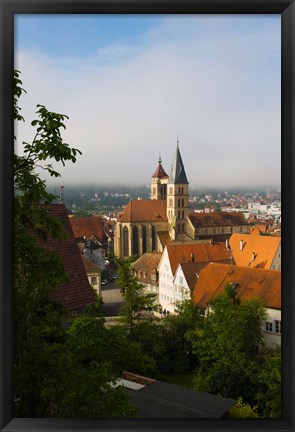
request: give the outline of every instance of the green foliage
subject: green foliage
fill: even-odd
[[[85,318],[86,322],[74,321],[69,331],[65,331],[65,324],[70,320],[61,304],[50,301],[50,295],[67,277],[60,258],[48,249],[46,243],[48,236],[56,238],[65,238],[63,224],[49,213],[49,205],[55,197],[47,192],[45,183],[36,171],[39,167],[55,177],[60,176],[53,168],[50,162],[76,162],[76,154],[82,154],[79,150],[71,148],[63,141],[60,130],[65,128],[64,122],[67,116],[50,112],[43,105],[38,105],[38,118],[31,123],[36,130],[32,143],[24,143],[24,155],[14,155],[14,180],[15,184],[14,215],[14,264],[15,268],[14,323],[15,350],[14,357],[14,367],[15,417],[67,417],[84,418],[131,417],[135,414],[122,387],[114,388],[109,384],[117,377],[119,366],[110,361],[116,349],[115,343],[108,348],[109,339],[103,324],[103,319]],[[20,73],[15,71],[14,119],[24,121],[18,106],[18,99],[24,92],[21,86]],[[98,300],[94,306],[88,308],[88,315],[95,315],[100,312],[101,304]],[[122,365],[130,366],[126,359]],[[136,363],[136,355],[132,360]]]
[[[108,329],[104,325],[104,320],[90,317],[81,317],[75,319],[68,331],[72,341],[71,351],[75,357],[83,364],[88,364],[94,361],[104,364],[108,364],[111,370],[117,377],[120,376],[123,370],[149,374],[154,370],[154,362],[142,349],[140,345],[136,342],[130,341],[123,326],[114,326]]]
[[[95,303],[88,305],[84,310],[84,316],[95,317],[102,317],[104,316],[104,312],[103,307],[104,303],[102,297],[99,297],[96,292],[97,291],[93,290],[94,291],[95,299]]]
[[[260,388],[257,397],[258,408],[263,417],[280,418],[281,416],[281,354],[280,350],[269,350],[263,353],[263,359],[261,368],[258,375],[258,381]]]
[[[155,302],[156,298],[156,294],[152,293],[145,293],[143,285],[138,282],[132,272],[131,263],[134,259],[134,257],[126,259],[115,257],[115,262],[118,267],[118,275],[117,284],[124,289],[123,298],[125,300],[120,312],[123,317],[123,321],[127,327],[130,336],[132,334],[134,325],[138,312],[145,311],[153,311],[156,307]]]
[[[241,396],[245,401],[251,404],[255,403],[257,374],[260,367],[259,349],[262,343],[262,323],[265,317],[265,311],[260,301],[256,300],[240,303],[235,297],[234,291],[229,287],[224,294],[217,297],[211,302],[209,315],[204,322],[204,331],[191,334],[192,343],[198,355],[199,365],[195,375],[194,385],[197,390],[206,391],[235,399]]]
[[[190,300],[186,300],[179,306],[177,315],[169,315],[164,318],[163,329],[164,333],[165,351],[164,361],[160,368],[167,373],[174,373],[185,374],[193,371],[197,364],[197,357],[193,349],[190,338],[190,334],[199,328],[202,328],[204,318],[201,314],[199,308]]]
[[[252,408],[249,404],[245,403],[241,397],[239,397],[235,405],[230,409],[228,416],[230,418],[258,418],[259,416],[257,412],[257,407]]]

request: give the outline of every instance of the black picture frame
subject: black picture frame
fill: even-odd
[[[0,0],[1,8],[0,38],[1,44],[1,122],[0,126],[1,138],[0,156],[1,166],[0,195],[1,199],[0,222],[0,284],[1,354],[0,366],[1,370],[0,419],[1,431],[9,432],[16,431],[119,431],[123,430],[150,431],[171,431],[194,430],[211,432],[220,430],[229,431],[294,431],[294,383],[294,313],[295,309],[294,298],[294,252],[295,192],[294,187],[295,143],[294,129],[295,121],[295,7],[294,0],[165,0],[100,0],[17,0]],[[91,420],[61,419],[13,419],[13,300],[13,134],[13,81],[14,55],[14,14],[43,14],[93,14],[108,13],[131,14],[137,13],[148,14],[205,14],[280,14],[282,27],[281,39],[282,43],[282,136],[282,188],[283,229],[282,240],[282,320],[283,324],[282,345],[283,372],[282,379],[282,419],[247,419],[241,420],[227,419],[183,420],[179,419]]]

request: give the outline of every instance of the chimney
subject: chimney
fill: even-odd
[[[242,251],[244,246],[244,244],[243,240],[240,240],[240,251]]]
[[[255,252],[252,252],[252,262],[254,262],[254,261],[256,257],[256,256]]]
[[[192,253],[191,256],[191,262],[194,262],[195,261],[194,257],[194,253]]]
[[[229,241],[230,240],[226,239],[226,249],[229,250],[230,249],[229,245]]]

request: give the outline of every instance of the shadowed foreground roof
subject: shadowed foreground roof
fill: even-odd
[[[127,206],[121,216],[118,222],[167,222],[166,207],[166,200],[130,200]]]
[[[265,307],[276,309],[281,309],[281,272],[276,270],[268,270],[256,268],[250,268],[218,263],[210,263],[205,268],[200,271],[199,278],[195,286],[193,294],[193,301],[202,307],[206,308],[208,303],[216,296],[222,294],[226,286],[230,283],[237,283],[238,285],[236,293],[237,297],[243,301],[259,298],[262,300]]]
[[[69,310],[75,310],[83,308],[89,304],[94,303],[95,299],[93,290],[89,283],[82,260],[81,254],[77,245],[69,219],[66,208],[63,204],[53,204],[49,206],[49,210],[52,216],[59,218],[62,222],[66,233],[68,237],[64,239],[59,239],[48,237],[47,244],[46,242],[47,247],[61,257],[66,271],[70,280],[60,285],[55,292],[51,294],[51,298],[61,303]]]
[[[128,390],[131,394],[135,406],[138,410],[140,416],[144,418],[220,418],[226,414],[231,407],[235,404],[234,400],[228,399],[218,396],[169,383],[158,380],[153,383],[146,385],[138,390]]]

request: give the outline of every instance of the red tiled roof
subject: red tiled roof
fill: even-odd
[[[80,217],[73,217],[69,218],[74,234],[75,238],[85,237],[90,240],[93,235],[101,242],[103,242],[106,236],[104,232],[102,219],[98,216]]]
[[[152,178],[165,178],[163,179],[169,178],[169,177],[165,171],[161,164],[159,164],[155,172],[152,176]]]
[[[156,272],[162,255],[161,253],[146,253],[140,257],[134,262],[131,265],[133,269],[137,271],[139,270],[143,270],[151,272]]]
[[[62,284],[58,287],[56,291],[51,294],[51,298],[62,303],[68,310],[76,310],[81,309],[95,301],[93,290],[89,284],[82,260],[81,254],[77,245],[68,216],[66,208],[63,204],[51,204],[49,207],[50,214],[62,220],[67,237],[64,239],[57,239],[49,236],[46,243],[47,247],[61,257],[65,268],[65,270],[69,277],[69,281]]]
[[[244,301],[256,298],[261,298],[265,307],[276,309],[281,309],[281,272],[274,270],[268,270],[256,268],[249,268],[232,265],[216,263],[210,263],[200,271],[199,278],[196,283],[193,295],[193,301],[201,307],[206,308],[208,303],[215,297],[223,293],[225,288],[230,282],[238,284],[236,295],[242,301]]]
[[[226,261],[230,262],[230,258],[231,254],[230,250],[227,250],[225,242],[207,243],[191,243],[175,244],[171,243],[166,245],[172,272],[174,274],[179,263],[191,262],[193,260],[197,263],[208,263],[212,261],[216,262],[217,261]]]
[[[166,205],[166,200],[130,200],[127,206],[121,216],[118,222],[167,222]]]
[[[276,254],[281,241],[280,237],[266,236],[249,234],[245,234],[233,233],[229,240],[229,244],[233,254],[236,264],[240,266],[258,267],[262,268],[269,269],[273,261]],[[243,244],[242,250],[240,250],[241,240]],[[252,260],[252,256],[253,252],[256,259]]]
[[[189,213],[189,217],[192,223],[195,228],[218,227],[235,226],[239,226],[248,225],[244,215],[242,212],[211,212],[209,213]]]

